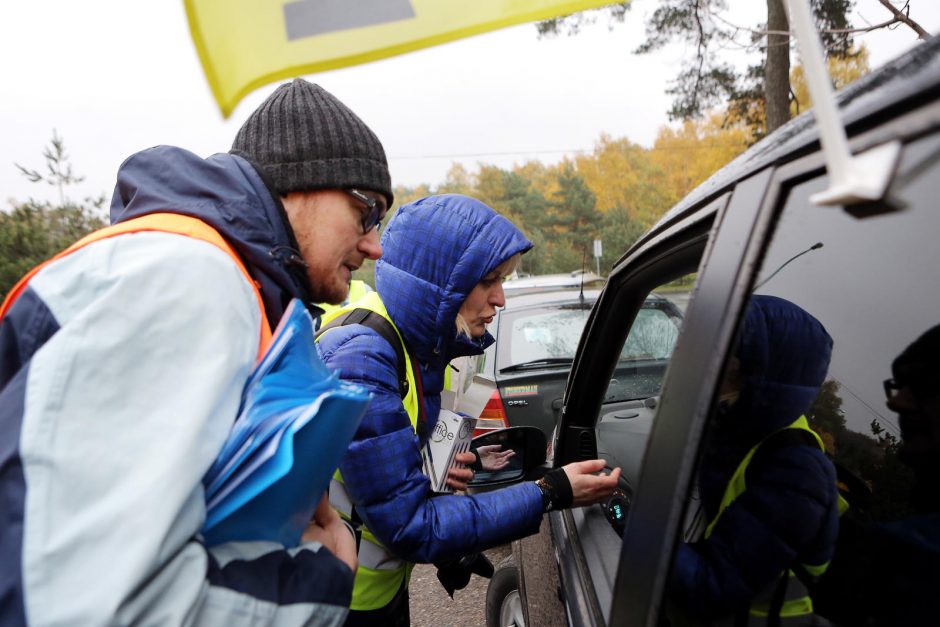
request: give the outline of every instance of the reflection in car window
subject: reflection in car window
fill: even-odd
[[[940,246],[936,243],[940,228],[936,182],[940,174],[940,141],[931,137],[907,148],[891,194],[899,210],[860,220],[837,208],[817,208],[808,198],[826,187],[825,179],[811,180],[792,189],[755,283],[755,293],[792,304],[817,319],[833,341],[827,371],[801,409],[809,427],[818,435],[843,499],[843,513],[834,525],[827,516],[809,515],[809,509],[793,508],[775,522],[737,515],[745,507],[771,507],[777,497],[754,480],[755,496],[733,500],[719,517],[718,503],[728,496],[714,486],[726,486],[756,438],[745,438],[746,424],[733,434],[720,434],[726,398],[717,404],[705,436],[697,480],[707,520],[716,521],[713,532],[735,540],[734,556],[717,559],[717,545],[703,535],[691,551],[694,559],[680,559],[691,545],[681,544],[672,576],[673,583],[696,564],[704,581],[721,582],[722,573],[736,577],[733,592],[710,606],[747,606],[743,591],[761,591],[776,584],[778,574],[754,566],[787,554],[795,557],[784,568],[805,562],[811,554],[831,559],[813,586],[812,612],[839,624],[913,625],[935,623],[936,590],[940,588],[940,378],[940,359],[921,337],[940,323]],[[793,494],[809,490],[807,480],[790,456],[782,456],[774,481]],[[740,438],[740,446],[726,452],[726,464],[706,464],[709,443],[730,435]],[[746,542],[769,530],[783,551]],[[769,350],[762,356],[769,368],[779,364],[785,351]],[[796,356],[809,358],[810,350],[792,345],[787,348]],[[802,583],[788,578],[787,598]],[[775,412],[778,404],[767,401],[765,413]],[[886,393],[900,402],[886,407]],[[721,593],[720,587],[697,596]],[[812,441],[794,446],[814,447]]]

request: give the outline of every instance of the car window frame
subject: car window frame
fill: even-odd
[[[698,279],[688,306],[677,344],[665,376],[660,403],[652,426],[641,473],[629,514],[612,594],[611,624],[656,624],[659,603],[694,464],[686,455],[687,450],[695,451],[737,322],[738,315],[747,299],[746,285],[740,279],[758,256],[767,226],[767,208],[775,202],[770,189],[775,168],[769,167],[738,182],[732,191],[717,199],[717,215],[699,266]],[[684,390],[682,394],[669,394],[672,389]]]
[[[632,254],[627,255],[614,269],[589,318],[566,389],[564,409],[556,429],[554,466],[560,466],[568,462],[597,457],[597,445],[595,427],[602,414],[603,396],[609,377],[598,377],[598,371],[607,369],[602,364],[608,362],[615,368],[623,345],[604,333],[604,321],[615,319],[623,328],[623,337],[618,339],[625,341],[633,318],[642,307],[648,294],[656,287],[692,269],[699,268],[708,255],[710,232],[727,205],[729,194],[724,194],[707,202],[690,212],[687,219],[670,226],[661,236],[652,239]],[[561,580],[571,624],[603,624],[611,608],[602,608],[598,601],[597,586],[601,582],[592,582],[591,572],[572,512],[564,511],[551,516],[553,538],[559,559]],[[596,327],[605,338],[591,345],[608,355],[600,359],[591,348],[589,338]],[[597,407],[571,401],[572,399],[598,397]],[[611,594],[615,594],[615,581],[607,582]],[[624,317],[628,307],[632,314],[629,323]],[[600,393],[591,393],[592,388],[600,388]],[[587,437],[589,446],[583,444]]]

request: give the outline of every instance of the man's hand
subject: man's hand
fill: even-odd
[[[355,538],[338,514],[330,505],[327,494],[324,494],[315,512],[312,520],[302,535],[301,542],[319,542],[339,559],[348,565],[355,575],[358,565]]]
[[[454,458],[456,464],[448,469],[448,474],[447,485],[456,490],[466,491],[468,482],[472,480],[474,474],[472,470],[465,467],[465,465],[474,463],[477,457],[471,452],[457,453]]]
[[[600,502],[608,498],[617,486],[621,471],[619,467],[615,469],[608,475],[595,475],[606,467],[605,461],[601,459],[592,460],[572,463],[564,466],[563,469],[571,485],[573,496],[572,507],[579,507]]]
[[[516,454],[513,449],[503,450],[501,445],[495,445],[481,446],[476,449],[481,459],[481,464],[483,469],[489,471],[499,470],[508,465],[509,459]]]

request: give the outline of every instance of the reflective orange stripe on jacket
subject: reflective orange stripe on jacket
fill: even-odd
[[[242,260],[229,243],[213,228],[199,219],[184,215],[169,213],[154,213],[98,230],[79,240],[50,259],[36,266],[21,279],[8,294],[0,309],[0,321],[4,317],[9,309],[24,290],[32,278],[49,263],[64,257],[94,242],[123,234],[147,231],[165,232],[183,235],[210,243],[229,255],[251,286],[258,303],[261,320],[261,326],[258,359],[264,354],[271,342],[272,332],[258,285],[250,275]]]

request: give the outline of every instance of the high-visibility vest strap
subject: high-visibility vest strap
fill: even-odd
[[[355,579],[351,609],[361,611],[380,609],[390,603],[402,585],[409,580],[413,564],[397,557],[382,544],[366,527],[362,525],[359,549],[359,566]],[[326,325],[333,320],[354,309],[368,309],[388,320],[400,338],[400,334],[391,319],[377,292],[370,292],[360,299],[344,307],[328,312],[321,317],[321,325]],[[352,519],[354,504],[345,487],[341,474],[337,470],[330,485],[329,494],[331,504],[346,521]],[[405,371],[408,381],[407,392],[402,401],[414,430],[418,426],[418,387],[415,383],[414,374],[407,351],[403,351],[406,362]]]
[[[746,474],[748,466],[762,444],[778,433],[791,429],[799,429],[807,432],[814,437],[821,450],[826,450],[820,438],[809,426],[808,422],[804,416],[800,416],[794,422],[766,437],[751,448],[739,464],[727,485],[721,502],[718,511],[707,527],[705,533],[705,538],[709,537],[722,514],[732,502],[746,490]]]
[[[821,450],[825,450],[822,440],[809,426],[808,422],[804,416],[800,416],[797,420],[763,439],[750,449],[738,466],[728,483],[717,513],[707,526],[705,533],[705,539],[710,536],[722,514],[746,489],[746,474],[748,466],[761,445],[778,433],[790,429],[797,429],[809,432]],[[788,619],[803,621],[799,623],[791,621],[792,624],[805,624],[805,618],[813,614],[813,605],[807,588],[792,571],[788,571],[785,580],[784,600],[779,613],[781,620]],[[749,614],[753,617],[766,618],[769,614],[772,597],[785,574],[781,573],[768,588],[760,593],[750,606]],[[809,574],[815,577],[821,576],[828,567],[828,563],[820,565],[801,565]]]
[[[171,213],[153,213],[100,229],[82,238],[48,260],[36,266],[21,279],[8,294],[0,308],[0,320],[4,317],[13,304],[26,288],[30,280],[47,265],[95,242],[121,235],[149,231],[164,232],[188,236],[212,244],[230,256],[251,287],[258,303],[261,320],[258,360],[262,357],[271,342],[272,332],[258,284],[254,281],[241,258],[230,244],[213,227],[194,217]]]

